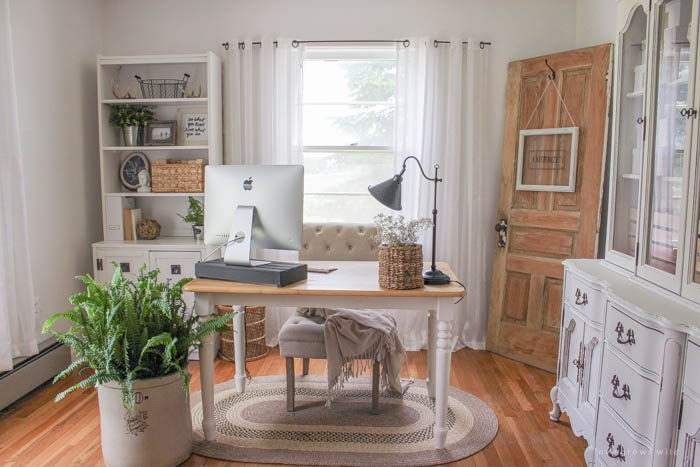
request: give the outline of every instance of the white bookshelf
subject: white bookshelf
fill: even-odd
[[[191,227],[176,214],[186,215],[189,195],[204,199],[204,193],[141,193],[128,190],[120,183],[119,170],[122,163],[132,152],[144,153],[152,165],[158,159],[173,159],[182,160],[205,159],[208,165],[222,164],[222,87],[221,60],[212,51],[200,54],[133,56],[97,56],[97,75],[100,175],[101,184],[103,241],[93,244],[95,276],[103,280],[109,277],[113,269],[111,262],[128,263],[132,273],[143,263],[151,268],[159,267],[165,278],[170,277],[169,263],[164,266],[165,262],[172,260],[172,271],[181,270],[181,275],[193,275],[194,261],[203,258],[210,250],[202,242],[193,240]],[[109,124],[110,107],[114,104],[139,104],[152,106],[158,120],[177,120],[178,109],[190,107],[206,108],[208,117],[208,142],[195,146],[124,146],[120,132]],[[121,209],[107,208],[107,202],[114,203],[115,198],[142,210],[142,217],[156,220],[161,226],[161,236],[155,240],[143,240],[125,241],[118,227],[121,223],[119,216]],[[181,78],[185,72],[190,75],[187,91],[197,90],[201,83],[202,95],[196,98],[150,99],[143,98],[136,74],[144,79],[159,78]],[[133,99],[116,99],[112,92],[112,83],[118,84],[121,93],[130,90]],[[177,280],[178,273],[171,276]]]

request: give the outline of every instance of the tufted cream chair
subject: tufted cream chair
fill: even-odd
[[[299,260],[304,261],[376,261],[378,257],[377,244],[371,239],[376,233],[376,227],[371,224],[315,223],[308,223],[303,225],[303,239],[302,248],[299,253]]]

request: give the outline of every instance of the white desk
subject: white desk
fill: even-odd
[[[428,314],[428,331],[429,339],[427,383],[429,394],[436,402],[436,416],[434,432],[436,449],[444,447],[447,434],[447,403],[451,356],[451,332],[455,308],[453,304],[456,299],[465,295],[464,289],[456,284],[433,286],[410,290],[396,290],[382,289],[378,284],[378,263],[369,261],[351,262],[329,262],[318,261],[307,263],[313,265],[338,267],[337,271],[327,274],[309,273],[306,281],[282,288],[270,286],[204,279],[196,279],[184,286],[184,292],[195,292],[195,307],[197,315],[205,317],[214,314],[216,305],[232,305],[237,314],[234,319],[236,373],[235,378],[237,390],[242,393],[245,389],[245,365],[244,344],[245,340],[244,307],[259,305],[293,307],[396,309],[426,310]],[[214,441],[216,434],[214,415],[214,335],[203,340],[200,352],[200,374],[202,390],[203,428],[205,439]],[[452,278],[457,279],[447,263],[439,263],[437,267]]]

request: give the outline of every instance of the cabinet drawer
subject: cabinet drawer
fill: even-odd
[[[595,445],[595,449],[604,460],[606,465],[627,465],[638,467],[651,466],[653,459],[653,450],[641,442],[635,439],[622,425],[604,402],[600,406]]]
[[[564,295],[565,302],[580,313],[597,323],[602,324],[603,322],[605,299],[600,290],[571,272],[566,271],[566,283]]]
[[[630,317],[613,305],[609,304],[605,330],[605,338],[607,343],[642,367],[660,376],[664,353],[664,336],[662,332],[649,327]]]
[[[95,251],[95,278],[97,282],[103,283],[111,281],[113,275],[116,268],[114,264],[120,267],[125,278],[131,280],[135,280],[139,270],[143,265],[147,265],[148,261],[147,252],[142,250],[133,250],[109,248],[97,248]]]
[[[602,397],[619,416],[630,425],[633,430],[650,440],[654,439],[659,397],[659,384],[643,376],[626,363],[611,350],[607,348],[603,360],[603,369],[600,390]]]
[[[700,372],[694,370],[700,361],[700,346],[692,341],[688,341],[685,368],[685,381],[684,383],[685,387],[700,395]]]

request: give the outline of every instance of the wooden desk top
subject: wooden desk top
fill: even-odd
[[[278,295],[313,295],[336,296],[371,296],[394,297],[465,297],[465,290],[459,284],[453,283],[437,286],[426,286],[422,288],[407,290],[394,290],[381,288],[378,283],[378,263],[373,261],[308,261],[307,264],[324,267],[337,267],[337,270],[327,274],[309,272],[307,280],[284,287],[207,279],[195,279],[187,284],[182,290],[189,292],[233,294]],[[449,275],[453,280],[457,280],[456,276],[447,263],[440,262],[436,265],[441,271]],[[424,268],[429,268],[429,262]]]

